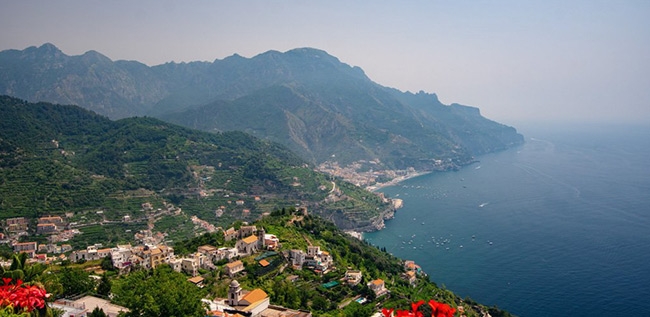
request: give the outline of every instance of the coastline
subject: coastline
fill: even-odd
[[[364,189],[374,192],[382,188],[396,185],[406,180],[417,177],[429,174],[435,172],[433,171],[426,171],[424,172],[414,172],[403,176],[399,176],[387,182],[383,183],[377,183],[373,185],[369,186],[368,186]]]
[[[429,174],[435,171],[427,171],[425,172],[413,172],[406,175],[397,177],[387,182],[383,183],[377,183],[373,185],[367,187],[364,189],[374,192],[382,188],[396,185],[406,180],[417,177]],[[383,214],[379,217],[381,220],[381,225],[375,226],[375,230],[370,231],[377,231],[383,229],[384,225],[383,224],[385,220],[388,220],[393,218],[396,210],[402,208],[404,203],[403,199],[398,199],[392,198],[390,200],[393,206],[392,210],[393,211],[387,214]],[[364,240],[363,236],[364,232],[370,232],[361,228],[357,228],[353,230],[346,230],[345,232],[355,238],[360,240]]]

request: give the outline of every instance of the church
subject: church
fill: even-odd
[[[208,312],[208,316],[264,317],[312,317],[311,312],[307,311],[289,309],[284,307],[271,305],[269,296],[261,289],[255,289],[251,291],[247,291],[242,289],[238,281],[232,280],[229,286],[228,295],[226,299],[219,300],[220,304],[215,305],[218,311]]]
[[[261,316],[261,313],[269,307],[270,301],[269,297],[262,289],[255,289],[249,292],[243,291],[238,282],[239,281],[233,280],[230,284],[228,293],[227,304],[235,310],[243,315],[247,315],[252,317]]]

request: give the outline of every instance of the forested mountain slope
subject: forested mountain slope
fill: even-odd
[[[371,226],[381,213],[392,209],[391,204],[372,193],[316,172],[303,160],[279,145],[239,132],[207,133],[181,127],[152,118],[138,117],[114,121],[78,107],[40,103],[35,104],[2,95],[0,102],[0,218],[19,216],[33,217],[72,211],[105,210],[102,221],[119,221],[125,215],[144,217],[141,204],[150,202],[160,206],[170,202],[181,208],[187,216],[195,215],[211,223],[228,224],[238,219],[252,220],[285,204],[298,204],[333,220],[342,227],[354,228]]]

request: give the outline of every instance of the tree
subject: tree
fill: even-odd
[[[355,301],[352,301],[351,303],[344,308],[343,312],[344,316],[349,317],[369,317],[373,315],[375,307],[372,305],[362,305]]]
[[[113,266],[112,259],[110,255],[109,255],[105,257],[104,257],[101,262],[101,266],[102,270],[109,271],[115,270],[115,267]]]
[[[123,278],[115,281],[113,289],[114,297],[116,302],[130,309],[126,316],[140,316],[144,317],[163,316],[204,316],[205,312],[201,301],[202,295],[199,289],[188,281],[185,275],[174,271],[167,265],[161,265],[153,271],[140,271],[134,272]]]
[[[111,290],[111,283],[106,273],[104,273],[101,278],[100,282],[97,288],[97,294],[104,296],[108,296],[110,294]]]
[[[95,309],[87,316],[90,317],[107,317],[106,313],[101,309],[99,307],[95,307]]]
[[[322,311],[326,310],[328,306],[328,302],[323,296],[317,295],[312,300],[312,302],[311,307],[316,310],[318,311]]]
[[[83,294],[90,292],[95,289],[95,282],[90,278],[89,274],[81,269],[75,268],[64,267],[59,274],[59,281],[63,288],[63,295],[67,296]]]

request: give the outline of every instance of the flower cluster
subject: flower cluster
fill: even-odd
[[[3,285],[0,285],[0,308],[12,307],[17,311],[31,312],[35,309],[41,309],[45,307],[45,301],[47,294],[43,288],[33,285],[29,285],[23,284],[23,281],[19,280],[12,284],[12,278],[2,278]]]
[[[446,304],[437,302],[433,300],[431,300],[427,303],[430,307],[432,312],[431,317],[452,317],[457,310]],[[419,301],[411,304],[411,310],[396,310],[397,315],[394,317],[427,317],[423,313],[419,311],[419,307],[425,303],[424,299]],[[393,317],[393,312],[395,312],[395,309],[389,309],[383,308],[382,312],[385,317]]]

